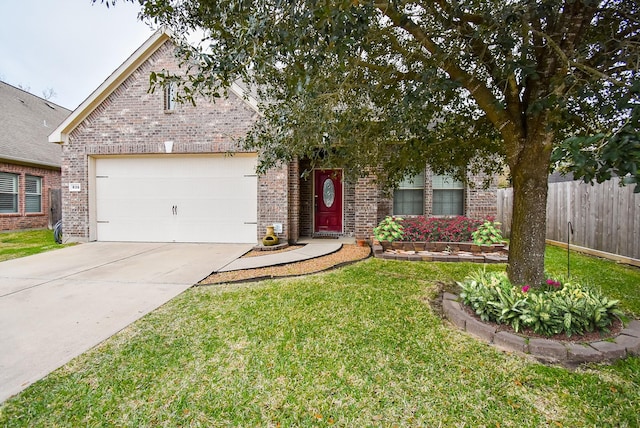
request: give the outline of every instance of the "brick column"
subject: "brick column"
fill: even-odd
[[[281,241],[288,241],[290,236],[288,207],[289,201],[288,195],[289,173],[287,164],[271,169],[264,174],[258,177],[258,242],[264,237],[267,225],[271,225],[275,223],[282,223],[283,227],[283,232],[277,235]]]
[[[288,238],[291,243],[296,242],[300,236],[300,174],[299,161],[296,159],[289,164],[288,178],[289,177],[288,207],[289,225],[288,232],[289,230]]]
[[[375,178],[372,174],[370,176],[358,178],[355,189],[355,235],[356,239],[369,239],[372,235],[373,229],[377,224],[378,204],[378,187],[375,182]]]

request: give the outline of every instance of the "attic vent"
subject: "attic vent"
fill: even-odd
[[[52,109],[54,110],[56,109],[55,106],[54,106],[49,103],[45,101],[45,105],[46,105]]]
[[[169,82],[164,89],[164,108],[165,112],[170,112],[175,110],[176,106],[176,87],[175,82]]]

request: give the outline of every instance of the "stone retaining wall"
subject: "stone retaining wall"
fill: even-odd
[[[503,349],[520,352],[534,356],[538,360],[548,363],[559,363],[569,365],[575,365],[592,362],[612,361],[630,356],[640,356],[640,321],[634,320],[615,337],[611,340],[604,340],[587,343],[564,342],[541,338],[530,338],[503,331],[497,331],[495,327],[478,320],[466,312],[458,301],[458,296],[448,293],[443,294],[443,310],[445,315],[454,325],[487,342]]]
[[[444,242],[384,242],[375,244],[372,246],[374,257],[385,259],[397,260],[420,261],[455,262],[496,263],[507,263],[508,259],[508,249],[503,244],[485,245],[476,245],[472,243],[464,242],[460,243]]]

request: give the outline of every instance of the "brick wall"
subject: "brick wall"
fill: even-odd
[[[300,218],[299,222],[300,232],[300,236],[304,236],[309,237],[313,235],[313,211],[314,207],[313,192],[313,177],[312,173],[304,177],[300,175],[305,171],[310,171],[310,164],[308,160],[300,160],[299,167],[300,201],[300,207],[299,212]]]
[[[200,98],[195,107],[190,104],[178,104],[171,113],[164,110],[164,92],[160,87],[149,93],[149,72],[165,70],[176,73],[180,72],[173,44],[168,41],[91,113],[72,133],[63,148],[62,167],[62,186],[63,217],[65,237],[72,240],[87,240],[89,236],[89,196],[88,163],[91,156],[147,154],[165,153],[164,141],[173,141],[173,153],[184,154],[242,152],[235,141],[246,133],[258,117],[257,113],[231,91],[227,99],[219,99],[214,103]],[[301,173],[309,168],[306,162],[294,163],[273,169],[258,179],[258,215],[257,240],[263,236],[266,226],[275,223],[284,224],[280,239],[294,241],[300,236],[313,236],[313,177],[300,178]],[[358,179],[355,183],[344,183],[344,234],[362,239],[368,238],[378,221],[392,209],[392,199],[380,193],[372,177]],[[468,216],[483,217],[495,214],[495,188],[487,190],[476,187],[465,192],[465,208]],[[425,213],[431,213],[431,191],[425,191]],[[81,192],[68,192],[68,183],[80,183]],[[426,174],[425,188],[430,190],[430,175]]]
[[[18,175],[18,213],[0,213],[0,230],[13,230],[45,228],[50,227],[50,217],[49,194],[51,189],[60,189],[60,170],[18,165],[0,162],[0,172],[10,173]],[[25,213],[25,174],[42,178],[42,186],[41,190],[42,198],[42,209],[40,213]]]
[[[344,184],[343,195],[344,218],[343,229],[344,227],[343,235],[352,237],[355,236],[356,224],[356,207],[355,200],[356,188],[357,182],[345,180]]]
[[[373,228],[377,225],[378,209],[378,203],[379,189],[375,182],[375,178],[372,174],[366,177],[362,177],[358,178],[355,188],[355,235],[356,239],[368,239],[372,234]]]
[[[241,151],[235,139],[244,136],[259,115],[231,91],[228,98],[217,99],[215,104],[205,99],[198,99],[196,107],[190,104],[177,104],[175,110],[168,112],[164,110],[164,91],[159,87],[152,93],[148,92],[150,72],[166,70],[176,73],[180,72],[173,44],[168,41],[162,46],[95,109],[88,116],[69,136],[69,142],[63,146],[62,169],[62,186],[63,218],[65,237],[72,240],[87,240],[89,236],[89,219],[88,162],[90,156],[111,155],[154,154],[165,153],[164,141],[173,141],[173,153],[181,154],[196,153],[224,153]],[[273,217],[275,207],[269,206],[262,212],[270,218],[259,219],[258,234],[260,239],[264,234],[264,222],[284,222],[287,229],[286,216],[282,216],[281,210]],[[270,173],[258,179],[259,191],[267,189],[266,183],[280,181],[287,168]],[[72,193],[67,190],[69,183],[80,183],[82,191]],[[286,208],[286,193],[275,198]],[[286,171],[283,186],[286,190]]]
[[[265,174],[259,177],[258,182],[258,234],[260,239],[265,236],[267,226],[280,222],[283,226],[283,232],[277,235],[281,241],[288,241],[290,236],[288,211],[289,197],[287,188],[289,181],[289,169],[287,164],[280,167],[271,169]]]
[[[469,179],[476,185],[466,188],[465,195],[465,213],[467,217],[478,219],[484,219],[488,217],[497,217],[497,177],[494,177],[491,182],[491,186],[485,189],[483,184],[487,175],[481,174],[477,175],[471,175]]]
[[[379,199],[377,217],[377,224],[381,221],[387,216],[392,215],[393,211],[393,191],[380,190],[378,196]]]
[[[497,178],[494,178],[488,188],[483,187],[486,175],[482,174],[473,175],[471,173],[468,178],[471,185],[467,186],[464,191],[464,215],[471,218],[482,219],[497,215]],[[393,190],[389,193],[380,190],[379,198],[377,219],[378,223],[387,216],[393,214]],[[425,176],[424,189],[424,210],[425,216],[431,216],[433,204],[432,179],[433,174],[427,167]]]
[[[289,230],[288,238],[289,242],[294,243],[299,239],[300,235],[300,170],[298,161],[297,159],[289,163],[288,177],[289,181],[288,184],[289,188],[288,199]]]
[[[382,191],[375,182],[375,178],[373,176],[366,178],[360,178],[355,183],[345,182],[344,187],[344,236],[354,236],[358,239],[368,239],[372,234],[373,229],[386,215],[392,215],[393,207],[393,192]],[[465,189],[464,204],[465,216],[481,219],[491,216],[495,216],[497,212],[497,202],[496,181],[486,190],[482,186],[485,175],[470,175],[469,180],[474,184]],[[312,173],[306,178],[298,179],[299,203],[299,236],[313,236],[313,212],[314,206]],[[425,178],[424,210],[427,216],[431,215],[432,209],[432,174],[428,169]],[[298,178],[302,171],[311,169],[308,161],[302,160],[297,167],[297,174]],[[290,175],[290,184],[295,182],[295,176]],[[291,213],[292,219],[295,214]]]

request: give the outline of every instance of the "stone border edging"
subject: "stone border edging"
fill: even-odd
[[[389,246],[378,243],[374,243],[372,246],[373,257],[382,259],[406,261],[464,262],[483,263],[508,263],[508,256],[503,244],[481,246],[470,243],[430,242],[393,242],[394,246],[391,252],[384,248]],[[455,251],[451,253],[441,253],[447,247],[452,247]]]
[[[610,341],[606,340],[591,342],[587,344],[557,341],[550,339],[524,337],[505,331],[496,331],[495,327],[478,320],[464,311],[457,295],[444,292],[442,304],[443,311],[448,320],[459,328],[487,342],[503,349],[520,352],[534,356],[538,360],[548,363],[559,363],[571,365],[593,362],[613,361],[631,356],[640,356],[640,320],[634,320],[615,337]]]

